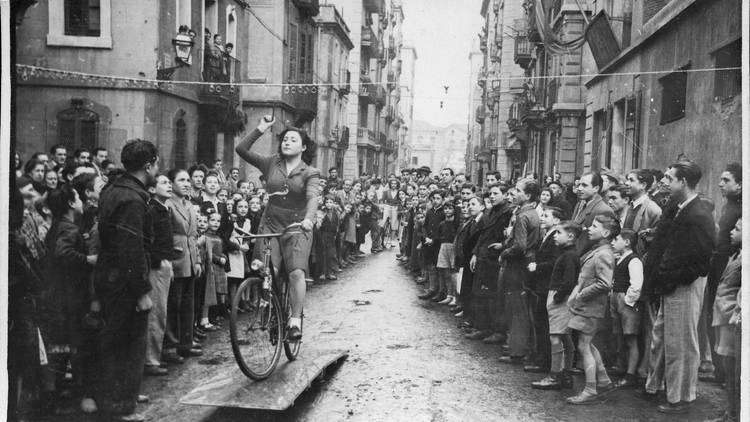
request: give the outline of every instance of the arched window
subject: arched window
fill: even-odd
[[[175,121],[174,132],[173,155],[173,168],[180,169],[185,169],[187,162],[185,152],[187,148],[187,130],[185,121],[181,117]]]
[[[90,149],[95,148],[98,144],[98,133],[99,115],[93,111],[83,107],[83,100],[79,99],[73,99],[71,103],[73,107],[60,112],[57,116],[58,136],[58,143],[64,144],[68,149],[75,149],[83,147]]]
[[[205,3],[204,14],[205,18],[204,19],[205,27],[211,31],[212,35],[218,33],[218,23],[219,11],[218,2],[215,0],[206,0]]]

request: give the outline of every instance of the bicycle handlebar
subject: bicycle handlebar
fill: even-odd
[[[303,233],[300,231],[291,232],[290,229],[299,228],[303,225],[300,223],[293,223],[285,228],[281,233],[276,233],[254,234],[248,233],[240,229],[236,228],[234,230],[242,235],[238,238],[249,239],[272,238],[282,237],[285,234],[292,234]]]

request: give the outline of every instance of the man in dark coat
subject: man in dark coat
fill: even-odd
[[[438,236],[438,228],[440,224],[445,218],[443,207],[444,193],[439,190],[434,190],[430,195],[431,206],[426,212],[424,225],[425,239],[422,248],[423,255],[428,277],[429,285],[429,289],[418,297],[421,299],[444,300],[440,296],[439,286],[438,285],[436,264],[440,247]]]
[[[741,202],[742,196],[742,166],[738,163],[730,163],[720,175],[719,187],[722,194],[726,199],[726,203],[722,209],[718,224],[718,229],[716,239],[716,247],[712,257],[711,268],[707,281],[707,286],[699,329],[699,340],[701,347],[701,364],[699,370],[702,374],[700,380],[724,383],[724,374],[720,365],[715,366],[715,371],[711,375],[711,351],[715,348],[716,339],[712,328],[713,305],[719,281],[729,259],[738,250],[730,243],[730,232],[742,214]]]
[[[691,161],[682,161],[672,165],[664,177],[668,179],[672,200],[663,216],[664,224],[658,225],[655,242],[661,249],[661,257],[651,277],[649,288],[660,297],[659,308],[652,332],[651,364],[646,385],[646,393],[655,394],[666,385],[667,403],[660,405],[657,410],[666,413],[686,413],[696,398],[698,369],[700,360],[697,328],[714,244],[715,232],[712,205],[697,196],[696,187],[702,175],[700,167]]]
[[[594,219],[598,215],[603,215],[615,218],[614,212],[601,197],[601,191],[603,184],[602,177],[597,173],[588,173],[581,177],[577,192],[579,200],[574,208],[572,220],[583,228],[590,227]],[[579,255],[582,255],[591,248],[593,243],[589,240],[587,236],[579,236],[576,245]]]
[[[465,334],[468,339],[483,339],[486,343],[495,344],[503,342],[505,338],[506,325],[503,316],[504,311],[499,291],[499,274],[500,266],[498,260],[506,239],[505,230],[509,225],[512,214],[512,210],[504,197],[509,188],[504,184],[493,184],[489,189],[492,208],[486,211],[479,223],[478,229],[480,233],[470,262],[470,267],[474,271],[473,288],[473,314],[476,331]]]
[[[145,361],[148,312],[152,305],[149,295],[151,288],[148,277],[152,223],[148,219],[148,186],[152,184],[158,171],[158,150],[151,142],[138,139],[129,142],[122,148],[121,161],[127,172],[102,192],[100,200],[100,226],[101,249],[95,272],[95,283],[97,296],[101,302],[103,315],[106,323],[100,338],[100,352],[102,368],[97,400],[100,410],[118,415],[125,420],[144,420],[135,411]]]
[[[501,362],[508,363],[520,364],[523,358],[534,349],[531,315],[528,310],[532,308],[529,298],[529,273],[527,268],[530,263],[535,261],[536,252],[541,240],[539,215],[536,208],[540,193],[540,188],[537,183],[529,179],[523,179],[517,183],[515,202],[517,206],[513,227],[507,246],[500,255],[504,266],[502,273],[501,290],[504,298],[505,316],[506,322],[510,324],[509,355],[501,357]]]

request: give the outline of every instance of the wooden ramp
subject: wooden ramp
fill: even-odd
[[[302,348],[297,360],[290,362],[283,355],[279,364],[272,375],[264,381],[256,382],[245,376],[236,364],[222,368],[220,373],[180,399],[180,403],[190,405],[283,411],[292,406],[296,400],[326,368],[348,357],[348,351],[338,350],[314,350]]]

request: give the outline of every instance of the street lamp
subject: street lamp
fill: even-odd
[[[191,53],[194,42],[191,36],[186,33],[179,32],[172,41],[175,52],[175,61],[178,65],[166,68],[157,69],[157,80],[171,80],[171,78],[176,69],[192,65],[192,60]]]

